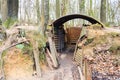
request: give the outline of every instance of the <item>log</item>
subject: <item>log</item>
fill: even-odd
[[[0,47],[0,54],[4,53],[2,52],[4,51],[17,45],[25,42],[28,42],[28,40],[24,40],[26,41],[22,41],[8,46],[5,45]]]

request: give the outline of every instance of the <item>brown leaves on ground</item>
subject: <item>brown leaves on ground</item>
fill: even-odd
[[[83,43],[79,43],[78,46],[79,47],[80,47],[77,52],[77,56],[82,54],[83,52],[84,56],[83,54],[84,59],[87,59],[89,63],[89,68],[91,68],[92,74],[92,78],[93,76],[92,80],[120,80],[120,48],[119,50],[120,44],[120,36],[119,36],[120,34],[116,33],[109,33],[105,31],[101,30],[99,30],[89,29],[88,32],[88,39],[94,38],[93,42],[92,42],[89,44],[83,47],[80,45],[82,45],[86,42],[83,41]]]
[[[114,55],[109,53],[105,54],[106,53],[102,53],[94,55],[93,59],[89,66],[90,66],[92,70],[93,76],[100,77],[98,76],[105,77],[103,76],[111,77],[115,77],[120,78],[120,55]],[[115,80],[112,78],[110,78],[110,80]]]

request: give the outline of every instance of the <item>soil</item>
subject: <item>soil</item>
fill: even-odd
[[[60,54],[59,58],[60,66],[59,68],[54,70],[50,70],[49,68],[44,65],[42,65],[42,77],[40,78],[35,75],[36,72],[33,71],[33,65],[32,60],[28,54],[22,54],[21,51],[15,48],[13,48],[9,50],[4,58],[5,63],[4,68],[5,72],[6,80],[40,80],[38,79],[43,80],[73,80],[72,71],[73,65],[74,67],[74,62],[72,60],[73,53],[70,53],[68,49],[66,52],[60,53],[58,54]]]
[[[73,73],[75,73],[78,71],[73,67],[75,66],[75,62],[71,60],[73,60],[73,55],[74,47],[69,47],[65,52],[61,53],[58,54],[60,55],[59,57],[60,67],[58,69],[52,70],[51,70],[47,67],[44,64],[40,65],[42,69],[42,77],[40,77],[40,78],[35,75],[36,72],[33,71],[33,65],[32,58],[27,54],[22,54],[22,53],[19,49],[13,48],[11,48],[7,53],[5,57],[4,55],[4,68],[5,72],[6,80],[80,80],[79,77],[76,79],[74,79],[74,77]],[[113,54],[111,57],[111,54],[107,53],[101,53],[103,54],[98,54],[92,57],[93,61],[90,65],[92,68],[92,80],[120,80],[120,54],[119,56],[117,60],[116,57],[115,58]],[[97,30],[97,34],[96,31],[94,36],[93,33],[91,33],[92,37],[100,35],[104,35],[105,34],[98,31]],[[91,56],[93,53],[89,50],[91,50],[91,48],[88,50],[85,51],[89,51],[85,53],[90,54],[91,52]],[[117,42],[118,44],[120,39],[117,39]],[[117,63],[113,63],[117,61],[116,60],[119,62]],[[76,72],[73,71],[76,70]]]

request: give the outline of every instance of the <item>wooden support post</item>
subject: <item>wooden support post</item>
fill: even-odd
[[[78,65],[79,76],[80,74],[80,80],[85,80],[84,77],[83,73],[80,67]]]
[[[38,42],[37,41],[33,41],[33,52],[35,60],[36,70],[38,78],[39,77],[41,77],[41,71],[39,59],[39,53],[38,46]]]

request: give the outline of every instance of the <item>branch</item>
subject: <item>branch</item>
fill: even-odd
[[[24,40],[26,41],[22,41],[11,45],[3,49],[0,49],[0,56],[3,52],[4,51],[17,45],[25,42],[28,42],[30,40]],[[3,47],[2,46],[2,48],[3,48]]]

